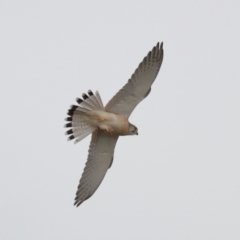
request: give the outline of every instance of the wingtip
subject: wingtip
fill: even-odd
[[[75,197],[74,201],[75,199],[73,206],[77,207],[82,203],[79,203],[76,199]]]
[[[82,203],[81,201],[79,202],[76,201],[74,204],[75,207],[79,207]]]
[[[163,42],[160,43],[159,41],[156,46],[157,49],[162,49],[163,47]]]

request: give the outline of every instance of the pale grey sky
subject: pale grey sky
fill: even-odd
[[[240,79],[240,32],[239,27],[240,5],[238,1],[53,1],[2,1],[0,5],[0,76],[1,82],[0,95],[2,118],[0,129],[1,134],[0,203],[0,240],[9,240],[56,240],[76,239],[99,240],[159,240],[240,240],[240,234],[240,126],[239,95]],[[165,54],[161,70],[152,88],[152,93],[136,108],[129,120],[139,128],[139,136],[121,137],[116,147],[114,162],[97,192],[78,208],[72,207],[76,189],[86,161],[90,137],[75,145],[71,142],[67,142],[63,127],[67,109],[82,93],[90,89],[99,91],[105,103],[125,84],[140,62],[158,41],[163,41]]]

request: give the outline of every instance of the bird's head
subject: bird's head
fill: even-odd
[[[138,135],[138,128],[132,124],[130,122],[129,124],[129,135]]]

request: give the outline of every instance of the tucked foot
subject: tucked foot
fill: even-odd
[[[104,118],[98,118],[98,121],[101,122],[105,120]]]
[[[106,132],[112,135],[113,134],[113,130],[112,129],[108,129],[107,127]]]

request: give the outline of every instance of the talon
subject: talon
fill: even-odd
[[[106,132],[112,135],[113,134],[113,130],[110,129],[106,129]]]
[[[101,122],[105,120],[104,118],[98,118],[98,121]]]

